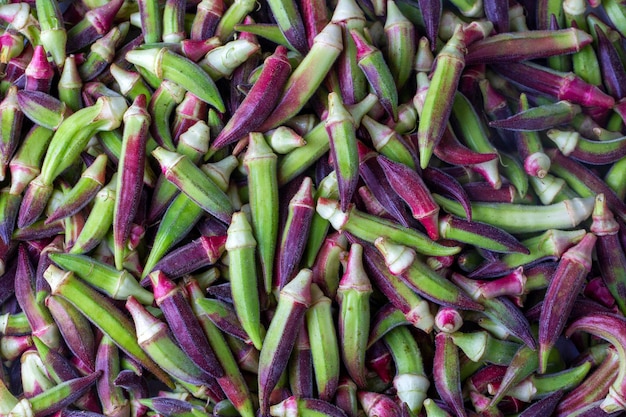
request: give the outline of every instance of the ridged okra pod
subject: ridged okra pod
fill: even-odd
[[[566,251],[562,256],[558,267],[551,280],[541,309],[539,333],[539,368],[542,373],[546,371],[549,351],[554,345],[565,326],[565,322],[574,307],[576,295],[580,292],[585,279],[591,268],[591,257],[597,238],[593,233],[587,233],[579,243]]]
[[[292,279],[294,273],[297,269],[304,251],[314,211],[313,188],[313,184],[310,177],[304,177],[297,191],[288,203],[288,212],[280,242],[279,253],[277,262],[276,285],[279,289]]]
[[[428,390],[430,386],[430,382],[426,377],[425,371],[423,366],[422,355],[417,343],[410,330],[405,326],[400,326],[391,330],[384,336],[383,340],[388,347],[396,366],[396,376],[394,377],[393,384],[398,393],[399,400],[407,405],[409,409],[413,413],[419,413],[421,409]]]
[[[211,147],[217,149],[233,142],[258,128],[263,121],[268,117],[280,97],[281,92],[287,80],[291,70],[291,66],[287,58],[287,51],[285,47],[278,46],[273,54],[264,61],[263,69],[259,77],[237,109],[212,143]]]
[[[244,212],[236,212],[232,217],[225,246],[229,257],[229,271],[232,297],[236,313],[244,329],[257,349],[261,351],[265,329],[261,323],[259,292],[259,282],[255,260],[257,243],[253,235],[251,227]]]
[[[170,333],[167,325],[152,315],[147,309],[131,296],[126,302],[126,308],[131,315],[136,329],[136,335],[138,346],[140,346],[145,355],[149,356],[166,375],[176,379],[183,383],[194,384],[201,384],[205,383],[208,376],[193,363],[186,354],[176,343]]]
[[[340,307],[338,320],[340,343],[343,361],[350,376],[359,387],[366,387],[366,380],[365,355],[370,327],[370,307],[369,300],[373,290],[362,264],[363,248],[359,243],[353,243],[350,248],[346,269],[339,283],[337,298]]]
[[[146,97],[140,94],[124,114],[124,131],[120,159],[118,163],[118,171],[115,204],[113,219],[114,249],[115,264],[118,269],[122,269],[122,264],[125,244],[130,234],[131,226],[139,207],[143,184],[146,154],[146,147],[149,126],[151,119],[147,111]]]
[[[430,240],[428,237],[415,230],[404,227],[397,223],[380,218],[361,212],[351,205],[346,212],[341,212],[338,201],[330,199],[319,198],[317,204],[316,210],[322,217],[329,220],[335,230],[348,232],[365,241],[372,243],[379,237],[383,236],[413,248],[423,254],[439,256],[452,255],[458,253],[459,247],[446,247]]]
[[[125,269],[118,270],[110,265],[96,260],[88,256],[63,253],[49,253],[48,257],[56,264],[63,269],[73,272],[81,278],[96,288],[110,296],[111,298],[119,300],[124,300],[132,295],[143,304],[148,305],[152,304],[154,300],[152,293],[139,285],[136,279]]]
[[[349,31],[356,46],[357,54],[357,62],[364,74],[369,84],[378,97],[380,103],[390,118],[397,121],[398,94],[393,75],[383,56],[382,51],[375,46],[369,43],[360,32],[354,29]]]
[[[18,227],[23,227],[32,224],[42,213],[52,192],[52,181],[75,162],[91,137],[98,131],[106,131],[116,129],[121,124],[123,114],[127,108],[125,101],[122,97],[115,97],[101,96],[93,106],[83,108],[64,120],[55,133],[50,142],[41,169],[41,174],[31,182],[25,193],[18,219]]]
[[[225,112],[225,107],[220,94],[214,82],[205,71],[204,71],[194,62],[165,48],[157,49],[136,50],[130,51],[126,54],[126,59],[133,64],[141,66],[162,80],[166,79],[175,82],[181,86],[221,112]]]
[[[346,210],[356,190],[359,177],[358,169],[359,167],[359,158],[357,149],[356,128],[355,121],[344,105],[340,97],[335,93],[331,92],[328,97],[329,108],[328,109],[328,115],[325,121],[325,125],[330,141],[330,149],[332,157],[332,161],[337,177],[339,193],[339,198],[342,210]]]
[[[586,198],[575,198],[545,206],[533,206],[509,203],[471,203],[473,221],[486,223],[512,233],[543,231],[550,229],[565,229],[574,227],[589,217],[593,209],[593,197]],[[460,204],[434,193],[435,201],[446,211],[461,217],[466,215]]]
[[[164,175],[167,179],[173,183],[187,196],[196,204],[208,213],[214,216],[225,223],[229,221],[233,208],[231,203],[227,196],[212,179],[208,176],[187,157],[183,155],[172,152],[158,146],[152,153],[159,162]]]
[[[303,269],[282,289],[280,293],[278,306],[267,332],[259,358],[259,400],[261,413],[267,413],[270,406],[270,396],[286,366],[297,337],[296,329],[301,325],[307,310],[311,302],[311,294],[310,290],[312,275],[310,270]]]
[[[277,156],[269,147],[261,133],[253,132],[249,136],[248,149],[244,158],[244,163],[248,172],[248,187],[252,224],[258,247],[258,253],[261,263],[261,269],[263,277],[264,291],[269,294],[272,285],[274,261],[278,235],[278,204]]]
[[[465,42],[463,28],[459,26],[455,29],[453,37],[448,41],[436,59],[431,81],[425,98],[419,121],[417,134],[421,168],[425,169],[428,165],[433,150],[439,142],[446,128],[452,109],[450,104],[454,97],[465,63]]]
[[[264,132],[283,123],[298,113],[315,92],[336,60],[343,48],[341,37],[341,29],[335,23],[329,23],[316,37],[313,45],[295,70],[291,74],[285,85],[283,93],[273,112],[257,130]]]
[[[172,281],[160,271],[155,271],[149,275],[156,303],[160,308],[170,328],[181,330],[174,332],[174,337],[181,349],[189,359],[204,375],[218,378],[224,376],[224,371],[217,359],[197,319],[194,315],[187,296],[183,288]]]
[[[319,398],[325,401],[330,401],[334,397],[338,384],[340,368],[340,354],[335,325],[331,310],[331,301],[320,289],[316,284],[312,284],[310,289],[311,293],[311,304],[305,315],[305,319],[310,340],[311,354],[316,385]]]

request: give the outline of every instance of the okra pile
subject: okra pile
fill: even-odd
[[[626,5],[617,0],[99,0],[3,0],[0,13],[0,417],[197,417],[208,416],[275,417],[614,416],[626,412]]]

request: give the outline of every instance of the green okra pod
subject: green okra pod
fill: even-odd
[[[321,400],[330,401],[334,396],[338,384],[340,368],[340,355],[337,334],[331,310],[331,300],[325,296],[316,284],[311,284],[311,304],[305,315],[306,322],[310,341],[312,361],[318,395]]]
[[[258,255],[261,261],[264,287],[264,291],[269,294],[272,284],[274,260],[278,234],[278,190],[277,167],[277,156],[268,146],[262,134],[253,131],[249,136],[248,149],[244,158],[244,163],[248,173],[248,188],[251,211],[252,224],[258,247]]]
[[[447,125],[452,109],[451,102],[457,89],[461,74],[465,65],[465,41],[462,27],[457,26],[453,36],[446,44],[436,59],[431,81],[427,91],[418,125],[418,142],[421,168],[425,169],[430,159],[433,150],[440,140]]]
[[[205,71],[192,61],[165,48],[159,49],[150,49],[129,51],[126,55],[126,59],[133,64],[141,66],[155,75],[162,80],[170,80],[180,85],[187,91],[191,92],[210,105],[214,107],[220,112],[224,112],[225,108],[220,94],[214,82]]]
[[[107,294],[114,299],[121,300],[125,300],[132,295],[143,304],[148,305],[152,304],[154,298],[151,292],[140,286],[136,279],[125,269],[119,270],[105,263],[100,262],[88,256],[62,253],[49,253],[49,258],[63,269],[74,272],[79,277]]]
[[[358,170],[359,164],[359,160],[357,148],[356,129],[355,121],[344,105],[340,97],[335,93],[331,92],[328,97],[329,107],[325,125],[330,141],[330,148],[332,156],[332,160],[338,180],[339,196],[342,210],[345,210],[350,202],[356,190],[359,177]]]
[[[459,252],[460,248],[456,247],[446,247],[434,242],[418,231],[404,227],[394,222],[386,220],[361,212],[351,205],[345,213],[340,210],[339,203],[335,200],[323,198],[319,198],[317,204],[316,210],[322,217],[330,221],[331,225],[338,231],[346,231],[372,244],[378,237],[383,236],[411,247],[423,254],[439,256],[453,255]]]
[[[386,334],[383,339],[390,351],[396,366],[396,375],[394,379],[393,384],[398,392],[398,396],[401,401],[406,403],[412,413],[419,413],[426,397],[430,386],[430,382],[426,377],[422,359],[422,354],[416,341],[409,329],[405,326],[400,326],[393,329]]]
[[[346,268],[337,291],[337,297],[339,304],[339,317],[338,322],[341,351],[344,364],[353,381],[360,387],[366,387],[365,355],[370,329],[370,308],[369,299],[373,290],[362,264],[363,249],[360,244],[355,243],[351,245]]]
[[[208,176],[187,157],[183,155],[172,152],[158,146],[152,153],[161,165],[162,170],[166,178],[172,182],[186,195],[205,211],[227,224],[233,211],[232,204],[226,195],[212,179]]]
[[[244,329],[257,349],[261,351],[265,329],[261,323],[260,307],[257,269],[255,260],[257,243],[253,236],[252,229],[244,212],[235,212],[232,217],[228,231],[228,237],[226,241],[226,249],[229,259],[229,276],[233,301],[236,313]]]
[[[126,300],[126,307],[132,316],[136,331],[137,343],[141,348],[157,365],[164,373],[185,383],[201,385],[206,382],[207,375],[191,361],[184,351],[179,347],[169,333],[169,329],[167,325],[155,317],[132,296]]]
[[[586,198],[575,198],[545,206],[532,206],[520,204],[500,203],[472,203],[472,220],[486,223],[512,233],[518,233],[538,231],[544,231],[550,229],[566,229],[574,227],[589,217],[593,209],[593,197]],[[461,217],[466,215],[461,205],[437,194],[433,194],[434,199],[444,210]]]

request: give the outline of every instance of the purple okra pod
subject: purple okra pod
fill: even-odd
[[[422,171],[422,177],[431,191],[453,198],[459,202],[463,208],[466,219],[471,221],[472,217],[471,207],[471,203],[467,192],[455,178],[444,171],[433,167],[428,167]]]
[[[343,0],[338,2],[331,19],[331,21],[341,26],[344,48],[337,61],[336,68],[339,87],[343,99],[346,104],[352,104],[362,99],[367,93],[367,81],[364,74],[358,66],[357,61],[357,53],[355,44],[350,34],[350,30],[357,30],[362,32],[366,23],[365,15],[355,0]]]
[[[83,365],[87,369],[95,370],[95,365],[96,345],[94,333],[89,322],[69,302],[58,296],[50,295],[46,298],[45,303],[56,323],[66,345],[74,355]]]
[[[573,28],[554,31],[550,30],[541,31],[537,30],[520,32],[500,33],[474,43],[468,47],[466,61],[468,65],[479,63],[504,62],[517,62],[549,56],[575,52],[592,42],[592,37],[584,31]]]
[[[607,206],[603,193],[596,196],[596,204],[592,214],[593,222],[589,230],[597,236],[595,250],[602,279],[606,285],[618,306],[619,310],[624,314],[626,310],[626,256],[621,248],[618,235],[620,224],[616,222],[613,214]]]
[[[96,356],[96,370],[102,371],[102,377],[96,382],[96,386],[101,403],[103,413],[112,417],[124,417],[129,415],[130,411],[130,404],[121,387],[115,385],[114,381],[117,377],[120,371],[120,353],[117,347],[109,337],[103,336],[99,345]]]
[[[54,73],[54,69],[52,65],[48,60],[43,46],[37,45],[35,48],[31,61],[25,70],[25,83],[24,90],[37,91],[48,93],[50,90]]]
[[[365,413],[369,417],[385,417],[400,416],[401,411],[399,405],[389,396],[381,393],[368,391],[358,391],[358,397],[359,401]]]
[[[576,295],[582,290],[586,276],[591,268],[591,255],[597,239],[593,233],[587,233],[579,243],[569,249],[562,255],[558,267],[551,280],[541,309],[539,333],[539,368],[542,373],[546,371],[549,352],[564,328],[567,318],[574,307]]]
[[[141,193],[143,188],[143,178],[145,166],[146,148],[149,127],[151,118],[147,110],[146,96],[140,95],[135,99],[133,103],[124,114],[124,130],[121,155],[118,164],[118,171],[122,173],[117,178],[116,196],[113,217],[114,251],[116,268],[121,269],[124,249],[131,232],[131,226],[139,207]]]
[[[18,249],[18,266],[15,279],[15,295],[20,306],[27,316],[33,335],[38,336],[49,348],[58,349],[61,345],[61,336],[58,328],[50,312],[43,302],[42,294],[36,293],[33,287],[35,276],[35,271],[29,259],[25,246],[20,245]]]
[[[203,312],[212,322],[216,327],[226,334],[239,339],[248,344],[252,345],[251,339],[241,325],[234,309],[230,303],[216,299],[205,298],[196,301],[196,302]]]
[[[450,125],[448,125],[445,130],[438,144],[434,147],[433,152],[435,156],[445,162],[456,165],[469,166],[482,164],[494,160],[499,156],[495,153],[481,153],[471,150],[460,142]]]
[[[441,0],[418,0],[418,5],[423,17],[426,28],[426,36],[431,46],[432,50],[434,50],[436,46],[439,27],[441,20],[442,8],[442,4]]]
[[[205,267],[216,263],[224,252],[226,239],[224,234],[219,236],[203,236],[170,252],[166,255],[154,266],[153,271],[159,270],[172,279],[176,279]]]
[[[73,53],[85,47],[106,34],[111,29],[116,15],[124,3],[122,0],[114,0],[101,6],[88,11],[80,22],[72,27],[67,33],[67,42],[66,49],[67,53]]]
[[[387,267],[384,259],[377,250],[369,245],[363,245],[365,266],[371,280],[381,291],[397,309],[403,313],[407,321],[428,333],[432,330],[434,323],[434,318],[430,308],[430,303],[422,298],[410,287],[401,279],[392,274]]]
[[[202,0],[198,4],[188,37],[192,40],[205,40],[213,37],[218,23],[223,14],[225,6],[223,0]]]
[[[343,49],[341,30],[337,24],[329,23],[316,37],[313,45],[296,69],[291,74],[286,83],[279,101],[274,110],[258,128],[261,133],[278,126],[297,114],[313,95],[322,82],[324,78],[330,70]]]
[[[303,324],[298,331],[298,336],[289,360],[288,369],[289,384],[291,391],[295,396],[305,398],[314,398],[313,367],[310,340],[306,324]]]
[[[589,107],[596,106],[602,108],[611,108],[615,103],[614,98],[603,92],[599,88],[587,83],[572,73],[566,73],[558,72],[536,64],[527,62],[529,63],[517,63],[493,64],[494,69],[503,76],[532,90],[547,94],[560,100],[567,100],[574,103]]]
[[[359,174],[373,195],[391,216],[398,222],[404,226],[408,227],[411,223],[411,216],[405,204],[391,186],[384,173],[377,157],[378,153],[368,148],[360,140],[357,143],[359,154]]]
[[[433,367],[435,386],[436,390],[444,401],[455,410],[457,416],[467,416],[463,403],[460,375],[458,350],[451,336],[442,332],[435,335],[435,355],[433,361]]]
[[[565,333],[566,337],[570,337],[576,332],[582,331],[598,337],[607,341],[615,347],[618,357],[618,374],[616,378],[609,388],[608,393],[601,404],[602,410],[607,413],[624,410],[626,402],[626,380],[625,376],[626,368],[624,363],[626,340],[624,340],[624,328],[626,321],[623,317],[611,313],[593,312],[579,318],[570,324]]]
[[[292,278],[292,275],[296,269],[304,251],[314,210],[313,187],[312,181],[310,177],[305,177],[302,182],[297,192],[289,202],[289,210],[287,219],[284,227],[279,249],[278,263],[276,281],[276,287],[280,289]]]
[[[581,112],[581,107],[566,100],[562,100],[555,103],[552,103],[526,109],[505,119],[493,120],[488,125],[497,128],[512,130],[539,131],[571,122],[575,116]]]
[[[377,159],[389,183],[394,190],[407,204],[410,208],[414,218],[418,220],[425,228],[429,237],[436,241],[439,237],[439,229],[438,224],[439,206],[434,200],[420,175],[415,171],[402,164],[396,163],[380,155]]]
[[[606,355],[602,361],[591,373],[584,383],[566,393],[559,402],[554,413],[556,417],[564,417],[583,410],[591,404],[598,402],[605,398],[609,391],[609,387],[614,383],[619,371],[619,356],[615,348],[611,346],[607,350]]]
[[[266,415],[270,408],[270,396],[286,367],[298,333],[293,330],[301,327],[305,317],[305,313],[311,302],[311,294],[310,289],[312,278],[311,270],[303,269],[288,283],[280,291],[278,306],[267,331],[259,359],[258,377],[260,410],[262,415]]]
[[[359,31],[352,29],[350,33],[356,45],[358,65],[365,75],[370,85],[378,97],[379,101],[385,110],[388,116],[397,121],[398,94],[394,79],[390,69],[384,59],[382,52],[378,48],[367,41],[367,40]]]
[[[278,46],[273,54],[265,60],[261,74],[233,115],[210,146],[214,151],[234,142],[259,128],[272,111],[278,102],[283,88],[291,71],[291,67],[287,57],[287,49],[282,46]]]
[[[160,271],[155,271],[149,275],[153,288],[156,303],[161,309],[171,328],[181,330],[174,332],[174,336],[182,348],[192,361],[205,373],[216,378],[223,376],[223,370],[216,357],[209,343],[186,298],[184,290],[171,281],[167,276]]]

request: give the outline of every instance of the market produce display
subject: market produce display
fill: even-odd
[[[626,6],[618,0],[143,0],[4,1],[0,10],[0,417],[194,417],[211,416],[272,417],[614,416],[626,414]]]

